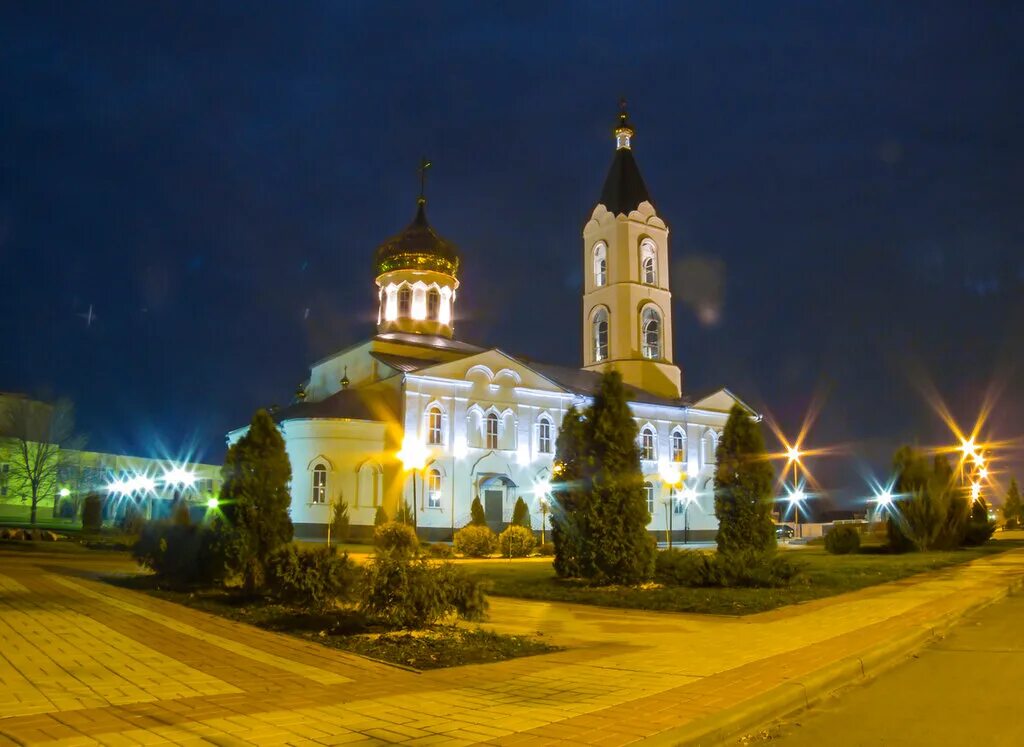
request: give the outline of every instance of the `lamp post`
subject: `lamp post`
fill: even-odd
[[[663,464],[659,470],[660,477],[664,483],[670,487],[669,497],[666,500],[666,509],[667,515],[666,528],[666,540],[668,549],[672,549],[672,529],[673,515],[675,508],[675,501],[679,499],[675,491],[685,478],[687,476],[671,465],[667,464]]]
[[[798,469],[801,453],[798,447],[794,446],[787,449],[788,464],[791,464],[793,469],[793,489],[790,495],[790,499],[793,506],[796,526],[796,533],[798,537],[802,537],[802,530],[800,524],[799,503],[803,498],[803,494],[798,485]]]
[[[684,545],[688,544],[689,540],[689,533],[688,510],[690,505],[696,498],[696,492],[693,487],[688,487],[683,490],[684,506]]]
[[[427,449],[418,439],[411,435],[407,435],[403,440],[402,448],[397,454],[405,470],[412,472],[413,503],[413,527],[418,530],[418,507],[416,491],[416,474],[425,466],[427,455]]]
[[[541,545],[545,544],[545,535],[547,516],[549,508],[548,503],[546,498],[541,498],[540,503],[540,509],[542,516],[542,540]]]

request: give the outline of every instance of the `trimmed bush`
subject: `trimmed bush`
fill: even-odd
[[[404,559],[393,556],[377,557],[366,566],[360,608],[365,613],[400,628],[422,628],[437,622],[452,613],[468,619],[480,619],[487,606],[480,584],[450,564],[435,565],[424,558]]]
[[[132,556],[141,564],[165,580],[181,584],[213,584],[223,580],[226,573],[226,550],[225,537],[218,526],[177,525],[167,522],[150,522],[144,525],[139,538],[132,548]]]
[[[447,559],[454,558],[455,554],[451,546],[443,543],[435,543],[433,544],[421,545],[421,549],[429,558],[442,559]]]
[[[692,550],[668,549],[658,553],[655,558],[655,570],[654,579],[661,584],[672,586],[706,586],[711,577],[710,567],[713,561],[713,556],[707,553]]]
[[[67,499],[63,499],[59,502],[57,514],[60,518],[67,519],[75,519],[76,507],[74,501]]]
[[[349,598],[355,586],[358,573],[355,563],[349,559],[346,553],[338,554],[335,548],[326,546],[310,550],[301,550],[292,544],[283,548],[272,556],[268,565],[268,585],[273,595],[283,602],[313,609],[319,611],[331,608],[337,601]]]
[[[537,550],[538,554],[542,556],[554,556],[555,552],[555,544],[551,542],[547,542],[542,544],[538,545]]]
[[[502,556],[507,557],[526,557],[532,552],[535,545],[535,539],[532,531],[524,526],[511,524],[499,535],[499,544]]]
[[[847,554],[856,553],[859,549],[861,543],[859,531],[853,526],[840,524],[833,526],[831,530],[824,536],[824,544],[827,551],[832,554]]]
[[[497,537],[489,527],[473,525],[471,524],[457,531],[454,538],[453,547],[455,552],[470,557],[485,557],[496,552],[497,548]]]
[[[103,500],[97,493],[93,492],[86,495],[83,501],[82,508],[82,530],[89,532],[99,532],[102,527],[102,522]]]
[[[802,568],[778,553],[753,550],[739,550],[733,552],[716,554],[714,560],[709,567],[709,577],[705,585],[711,586],[767,588],[788,586],[801,578]]]
[[[118,521],[118,527],[122,533],[139,536],[147,522],[139,506],[135,503],[134,499],[129,498],[125,501],[123,511]]]
[[[412,527],[404,523],[395,521],[386,523],[376,528],[374,534],[374,544],[379,554],[385,554],[401,558],[409,558],[415,556],[419,550],[419,541]]]
[[[518,497],[514,506],[511,524],[523,527],[527,529],[532,529],[532,522],[528,506],[522,497]]]
[[[980,546],[990,539],[995,530],[995,523],[989,521],[987,506],[983,501],[979,500],[973,504],[963,541],[964,546]]]

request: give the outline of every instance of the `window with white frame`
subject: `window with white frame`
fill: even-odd
[[[319,464],[314,467],[312,475],[312,484],[311,503],[322,504],[326,502],[327,488],[327,470],[325,465]]]
[[[408,285],[403,285],[398,292],[398,316],[400,317],[407,318],[411,316],[412,295],[412,290]]]
[[[644,491],[648,513],[652,516],[654,515],[654,510],[655,492],[653,484],[650,482],[644,482]]]
[[[542,416],[538,423],[538,452],[544,454],[549,454],[553,452],[552,424],[551,420],[546,416]]]
[[[673,487],[671,493],[671,498],[674,514],[683,514],[686,507],[686,502],[682,491],[677,487]]]
[[[604,242],[600,242],[594,246],[594,283],[595,287],[601,287],[607,285],[607,247]]]
[[[431,289],[428,293],[426,298],[427,306],[427,319],[431,321],[437,321],[439,316],[441,297],[439,292],[435,289]]]
[[[649,306],[643,309],[641,323],[642,351],[643,357],[656,360],[661,358],[661,319],[660,314],[656,308]]]
[[[653,241],[649,239],[645,239],[641,244],[640,250],[641,272],[642,282],[649,285],[657,285],[657,252],[656,247]]]
[[[671,438],[671,460],[676,463],[681,463],[685,461],[686,457],[685,453],[686,449],[685,437],[683,433],[679,428],[673,431]]]
[[[485,428],[486,448],[491,449],[497,449],[499,436],[499,421],[498,416],[494,413],[489,413],[485,420]]]
[[[439,445],[443,444],[443,414],[439,406],[434,405],[428,409],[427,416],[427,442],[431,445]]]
[[[711,430],[708,430],[703,434],[701,443],[702,457],[702,463],[708,465],[715,464],[717,460],[716,456],[717,440],[715,432]]]
[[[437,509],[441,507],[442,476],[438,469],[433,468],[429,470],[427,478],[427,507]]]
[[[608,313],[606,309],[600,308],[594,314],[592,322],[592,336],[593,354],[594,362],[600,362],[608,359],[608,336],[609,328]]]
[[[650,426],[644,426],[640,433],[641,449],[641,459],[651,461],[657,460],[656,437],[654,429]]]

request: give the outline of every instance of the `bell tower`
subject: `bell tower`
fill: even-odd
[[[600,371],[613,367],[622,374],[624,382],[655,395],[672,399],[681,398],[681,369],[673,364],[671,298],[669,284],[668,227],[658,215],[639,170],[632,149],[635,133],[623,100],[614,133],[616,150],[598,203],[583,230],[584,293],[583,298],[583,369]]]

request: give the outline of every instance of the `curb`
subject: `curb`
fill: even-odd
[[[963,618],[1005,598],[1010,592],[1024,587],[1024,577],[1016,577],[1004,586],[972,594],[975,598],[960,610],[944,614],[927,624],[917,626],[881,645],[874,647],[858,656],[846,657],[799,678],[781,684],[738,705],[681,727],[676,727],[651,736],[646,740],[654,744],[674,745],[678,747],[710,747],[723,744],[769,722],[801,712],[838,689],[875,677],[901,664],[912,655],[927,645],[940,639]]]

